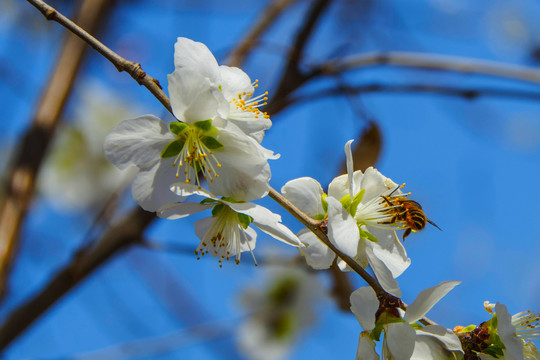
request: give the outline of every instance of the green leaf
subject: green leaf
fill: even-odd
[[[213,207],[211,212],[213,217],[215,217],[221,213],[224,210],[225,206],[223,203],[220,203]]]
[[[350,212],[351,216],[355,216],[357,209],[359,205],[362,200],[365,193],[365,189],[362,189],[359,193],[354,196],[353,201],[351,204]]]
[[[464,333],[473,331],[476,327],[476,325],[472,324],[470,325],[466,327],[465,327],[458,332],[460,333]]]
[[[253,218],[250,216],[245,214],[239,213],[237,213],[238,219],[243,228],[245,229],[253,222]]]
[[[381,325],[376,325],[374,329],[371,331],[370,336],[373,340],[378,341],[376,342],[380,341],[380,336],[383,330],[383,326]]]
[[[184,146],[184,142],[179,140],[174,140],[166,146],[163,150],[161,154],[161,158],[168,158],[173,157],[178,155]]]
[[[211,130],[212,128],[212,120],[210,119],[206,120],[200,121],[194,123],[193,125],[198,128],[206,132]]]
[[[201,140],[205,146],[211,150],[213,150],[218,149],[223,147],[223,144],[222,144],[216,139],[210,136],[205,136],[201,137]]]
[[[180,122],[173,122],[169,124],[169,128],[172,133],[176,135],[178,135],[185,130],[188,126],[187,124]]]
[[[410,326],[416,330],[420,330],[424,328],[423,327],[421,324],[417,323],[411,323]]]
[[[486,349],[485,348],[482,352],[486,354],[490,355],[496,358],[498,358],[504,356],[503,348],[500,347],[500,346],[492,344],[493,345],[489,345]]]
[[[216,200],[210,198],[206,198],[201,201],[200,200],[200,204],[206,205],[207,204],[216,204],[220,203]]]
[[[348,195],[343,196],[340,200],[341,203],[345,209],[350,209],[351,203],[351,201],[350,194],[346,194]]]
[[[328,212],[328,204],[326,200],[326,197],[329,196],[325,193],[324,192],[321,196],[321,200],[323,209],[326,215]]]
[[[324,220],[326,216],[325,214],[318,214],[315,216],[315,220]]]
[[[358,227],[360,234],[361,237],[370,241],[374,242],[378,242],[378,239],[373,235],[367,231],[362,229],[359,225]]]

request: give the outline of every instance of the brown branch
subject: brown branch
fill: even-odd
[[[0,297],[1,299],[7,290],[7,279],[18,244],[19,232],[35,190],[36,177],[51,139],[72,87],[82,60],[86,46],[74,36],[70,34],[66,39],[56,66],[47,87],[44,91],[31,126],[23,137],[22,144],[6,184],[5,197],[0,209]],[[95,30],[112,3],[105,0],[92,1],[86,0],[81,5],[78,18],[85,27]]]
[[[272,24],[288,6],[292,5],[296,0],[274,0],[263,10],[257,22],[236,48],[229,54],[227,62],[229,66],[235,66],[237,67],[241,65],[250,51],[256,44],[259,38]]]
[[[113,64],[119,72],[125,71],[141,85],[145,86],[162,104],[169,112],[172,112],[169,100],[163,91],[158,81],[145,73],[142,69],[139,63],[132,62],[125,59],[107,47],[79,26],[60,13],[52,7],[40,0],[26,0],[38,9],[48,20],[57,22],[74,34],[83,40]]]
[[[77,252],[65,267],[59,271],[37,295],[21,305],[9,315],[0,328],[0,349],[4,349],[9,343],[19,335],[67,292],[88,276],[91,272],[104,263],[115,254],[129,245],[139,241],[143,231],[155,218],[155,214],[144,211],[137,207],[123,219],[112,226],[106,231],[99,242],[94,246],[90,245]]]
[[[472,74],[505,78],[531,83],[540,84],[540,69],[518,65],[514,65],[493,61],[482,60],[463,57],[407,52],[396,52],[374,52],[356,55],[345,59],[333,60],[318,66],[316,72],[328,75],[375,66],[386,65],[407,67],[432,70],[450,71],[468,74]]]

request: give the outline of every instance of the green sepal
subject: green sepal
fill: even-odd
[[[352,202],[350,206],[350,210],[349,212],[353,218],[355,216],[357,209],[359,205],[362,200],[365,193],[365,189],[362,189],[359,193],[355,195]]]
[[[405,321],[400,317],[396,317],[386,311],[383,311],[379,316],[376,322],[376,325],[385,325],[395,323],[405,323]]]
[[[329,196],[325,193],[324,192],[321,196],[321,201],[322,207],[326,215],[328,212],[328,204],[326,200],[326,197]]]
[[[220,85],[218,85],[218,89],[221,91],[223,91],[222,88],[222,86]]]
[[[180,122],[173,122],[169,124],[169,129],[173,134],[178,135],[184,131],[188,126],[187,124]]]
[[[502,349],[499,345],[491,344],[485,349],[481,352],[492,356],[494,357],[497,358],[504,356],[503,347]]]
[[[244,229],[247,229],[252,222],[253,222],[253,218],[251,216],[241,213],[237,213],[238,219],[240,223]]]
[[[413,329],[418,330],[424,329],[422,328],[424,327],[420,324],[415,322],[416,323],[411,323],[410,325]]]
[[[374,329],[370,332],[370,337],[375,341],[380,341],[380,336],[383,330],[383,326],[381,325],[376,325]]]
[[[201,199],[200,204],[206,205],[209,204],[218,204],[219,202],[217,200],[209,198],[206,198],[202,200]]]
[[[476,327],[476,325],[472,324],[470,325],[465,327],[457,333],[464,333],[473,331]]]
[[[215,217],[221,213],[224,210],[225,206],[223,203],[220,203],[213,207],[211,212],[213,217]]]
[[[199,129],[205,132],[207,132],[211,130],[212,128],[212,120],[210,119],[206,120],[200,121],[194,123],[193,125]]]
[[[202,142],[208,149],[213,150],[218,149],[223,147],[223,143],[222,145],[218,140],[213,137],[209,136],[204,136],[200,138]]]
[[[367,231],[362,229],[360,226],[358,226],[360,237],[368,240],[372,242],[378,242],[378,239],[373,235]]]
[[[325,219],[326,217],[326,215],[324,214],[317,214],[314,219],[316,220],[320,220],[321,221]]]
[[[350,194],[347,194],[340,199],[340,203],[342,204],[345,209],[350,209],[351,203],[351,201]]]
[[[176,156],[180,153],[183,148],[185,143],[183,141],[179,140],[175,140],[171,142],[170,142],[163,150],[161,154],[161,158],[168,158]]]

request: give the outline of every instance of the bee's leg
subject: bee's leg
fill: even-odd
[[[380,197],[386,202],[388,206],[392,207],[393,205],[388,198],[389,197],[383,196]]]
[[[387,221],[379,222],[379,224],[395,224],[397,220],[397,216],[395,214],[391,219]]]
[[[402,240],[405,241],[405,239],[411,232],[412,231],[411,228],[407,228],[403,234],[402,236]]]

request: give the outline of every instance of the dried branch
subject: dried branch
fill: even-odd
[[[141,85],[145,86],[162,104],[169,112],[172,112],[169,100],[163,91],[158,81],[145,73],[142,69],[139,63],[128,61],[111,50],[79,26],[60,13],[52,7],[40,0],[26,0],[34,6],[44,15],[47,20],[56,21],[96,50],[113,64],[119,72],[125,71]]]
[[[74,36],[70,34],[66,39],[56,66],[46,88],[43,93],[40,104],[35,113],[31,127],[26,131],[19,151],[6,184],[5,197],[0,209],[0,299],[4,295],[7,289],[7,280],[13,259],[17,248],[20,229],[34,193],[37,174],[72,87],[82,60],[86,46]],[[87,0],[82,3],[78,17],[85,27],[95,30],[112,3],[105,0],[94,1]]]
[[[253,46],[254,47],[257,43],[258,39],[272,24],[288,6],[292,5],[296,0],[275,0],[268,5],[262,12],[257,22],[240,43],[229,55],[227,63],[231,66],[240,66],[244,61]]]
[[[540,70],[530,67],[519,65],[514,65],[493,61],[482,60],[463,57],[407,52],[399,52],[374,52],[361,54],[342,59],[333,60],[317,66],[316,73],[330,75],[370,67],[384,65],[398,66],[432,70],[450,71],[468,74],[472,74],[505,78],[531,83],[540,84]]]
[[[155,219],[155,213],[144,212],[141,208],[137,208],[121,220],[109,228],[103,235],[100,241],[92,247],[93,243],[76,253],[66,266],[58,272],[38,294],[25,303],[21,305],[9,315],[0,328],[0,349],[3,349],[37,319],[42,314],[66,293],[84,279],[95,269],[104,263],[115,254],[129,245],[139,241],[143,230]]]

